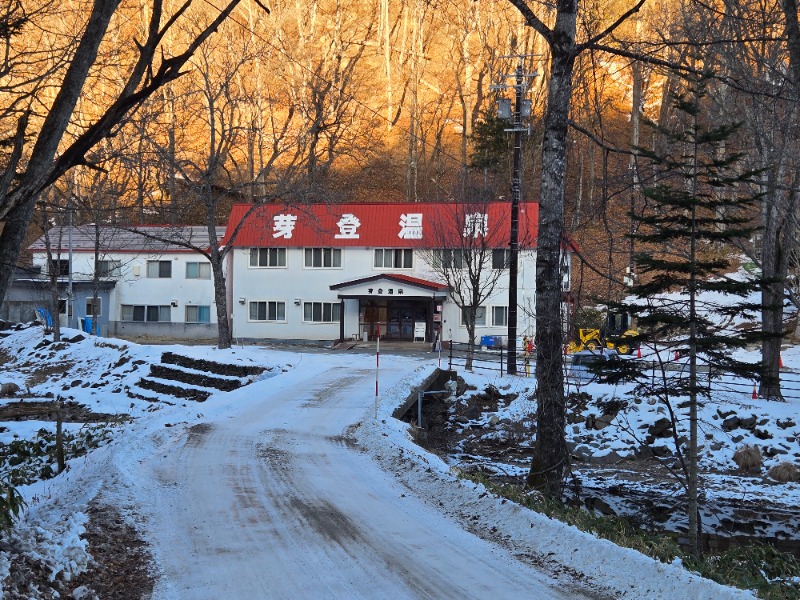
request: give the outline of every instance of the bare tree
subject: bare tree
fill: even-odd
[[[507,248],[506,220],[497,219],[489,220],[489,195],[472,189],[468,199],[438,213],[438,218],[430,225],[434,242],[437,248],[420,250],[421,255],[432,271],[448,285],[450,298],[461,311],[464,325],[467,329],[469,341],[466,364],[468,370],[472,369],[474,349],[476,342],[476,327],[480,310],[486,316],[484,303],[493,296],[499,281],[506,271],[508,255]]]
[[[519,11],[527,24],[543,37],[550,51],[548,100],[544,121],[536,277],[536,330],[538,402],[536,450],[527,481],[528,485],[542,489],[559,498],[568,457],[565,434],[566,416],[562,362],[561,287],[561,248],[565,241],[564,222],[564,201],[566,177],[566,148],[568,119],[571,102],[574,65],[578,55],[608,37],[629,17],[640,9],[646,0],[639,0],[604,29],[595,33],[580,44],[577,39],[578,0],[557,0],[552,28],[534,13],[527,0],[509,0]]]
[[[66,67],[60,79],[59,90],[34,134],[29,129],[30,115],[41,99],[34,94],[22,99],[12,98],[18,107],[17,115],[8,110],[0,111],[5,119],[16,118],[16,130],[12,150],[0,175],[0,217],[5,223],[0,238],[0,297],[4,297],[39,195],[46,188],[74,166],[87,163],[86,155],[101,139],[113,133],[116,127],[138,106],[162,86],[180,76],[187,61],[231,13],[241,0],[232,0],[196,28],[191,39],[176,53],[168,54],[162,44],[165,34],[186,17],[192,0],[187,0],[172,14],[165,13],[163,0],[153,0],[143,41],[129,40],[135,46],[136,57],[128,69],[123,84],[115,96],[96,117],[86,122],[77,136],[60,148],[80,100],[86,92],[85,85],[98,57],[98,52],[122,0],[95,0],[88,14],[86,24],[76,42],[74,50],[66,52],[60,60]],[[32,136],[35,140],[29,149],[27,142]],[[8,42],[13,43],[15,37],[9,37]]]

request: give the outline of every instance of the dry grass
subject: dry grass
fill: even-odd
[[[740,471],[749,473],[760,471],[763,461],[760,449],[756,446],[747,445],[743,445],[736,450],[734,454],[733,459]]]
[[[800,468],[789,462],[783,462],[770,468],[767,474],[770,478],[780,483],[795,482],[800,481]]]

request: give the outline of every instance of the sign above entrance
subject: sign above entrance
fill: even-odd
[[[384,292],[384,288],[377,288],[377,290],[374,288],[367,288],[367,292],[372,295],[375,290],[378,295],[382,295]],[[395,291],[395,288],[387,288],[386,292],[389,295],[394,295]],[[404,291],[403,288],[397,288],[396,290],[398,295],[402,295]]]

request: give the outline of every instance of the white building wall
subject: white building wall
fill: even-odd
[[[143,255],[121,252],[108,252],[101,255],[101,260],[120,262],[119,277],[110,277],[117,280],[110,296],[110,306],[101,308],[108,314],[112,332],[117,331],[122,320],[122,306],[170,306],[170,324],[186,324],[206,336],[211,326],[216,329],[217,318],[213,282],[210,273],[210,264],[203,255],[187,252],[167,252],[149,255]],[[94,252],[73,251],[73,280],[91,280],[94,272]],[[186,306],[209,306],[209,323],[186,323]],[[168,261],[171,265],[171,277],[148,277],[148,261]],[[209,264],[209,279],[187,278],[187,266],[189,262]],[[46,253],[34,253],[32,262],[46,272]],[[163,335],[182,335],[193,338],[191,331],[166,330],[163,326]],[[63,254],[59,258],[66,261],[69,257]],[[147,326],[165,325],[152,323]],[[204,325],[208,326],[203,331],[199,331]]]
[[[250,267],[250,248],[233,249],[231,264],[232,276],[229,281],[232,292],[233,335],[237,338],[256,338],[323,340],[339,339],[340,323],[312,323],[303,321],[303,303],[312,301],[317,302],[339,303],[338,290],[329,290],[332,285],[385,273],[401,274],[433,281],[441,280],[426,264],[420,252],[414,251],[413,269],[377,269],[373,266],[374,248],[348,247],[342,249],[342,264],[340,268],[305,268],[303,248],[287,248],[286,267]],[[533,308],[535,279],[535,251],[522,251],[519,256],[518,329],[519,335],[533,335],[533,320],[527,305]],[[495,326],[492,322],[492,306],[508,306],[508,274],[506,270],[498,282],[493,295],[484,305],[487,312],[487,324],[476,328],[477,337],[488,335],[507,335],[507,326]],[[443,305],[443,338],[463,342],[468,341],[466,327],[461,324],[461,310],[449,299]],[[249,304],[253,302],[285,302],[285,320],[278,322],[253,321],[249,317]],[[358,301],[350,300],[345,302],[345,338],[359,333]]]

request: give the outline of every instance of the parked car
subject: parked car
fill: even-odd
[[[605,365],[612,361],[617,361],[621,360],[618,353],[614,350],[584,350],[571,354],[572,360],[567,375],[568,382],[578,384],[586,384],[597,380],[600,376]]]

